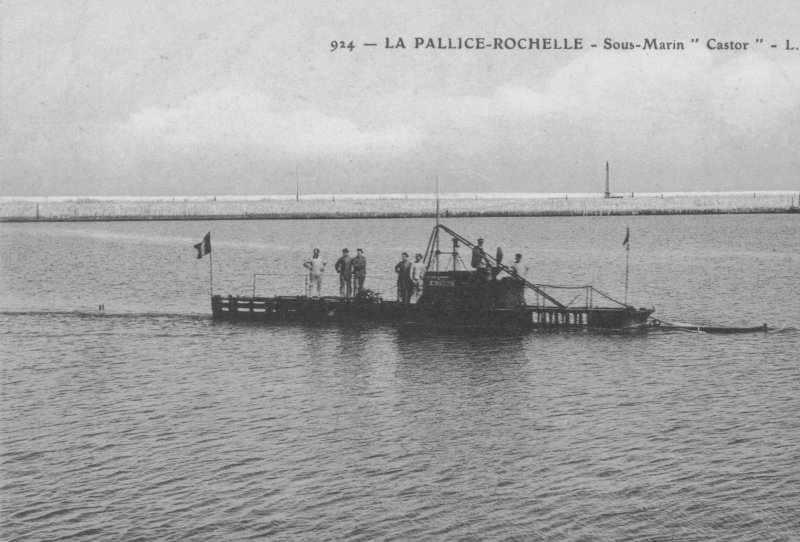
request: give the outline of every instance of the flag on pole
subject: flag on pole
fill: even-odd
[[[200,243],[195,244],[194,247],[197,251],[197,259],[202,259],[203,255],[211,253],[211,245],[210,232],[208,232]]]
[[[628,244],[629,240],[629,227],[626,227],[626,235],[623,241],[623,246],[625,246]]]

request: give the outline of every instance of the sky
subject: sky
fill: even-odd
[[[0,12],[0,197],[237,195],[313,194],[434,192],[437,178],[442,192],[603,192],[606,160],[610,163],[612,192],[800,190],[800,4],[794,1],[468,1],[407,2],[378,0],[329,2],[244,0],[220,2],[197,0],[4,0]],[[433,49],[413,46],[417,37],[450,39],[549,38],[560,44],[582,41],[582,49]],[[647,38],[684,44],[683,50],[642,50]],[[729,50],[708,47],[713,43],[747,42],[747,49]],[[604,48],[605,41],[634,44],[632,50]],[[332,51],[332,41],[355,45]]]

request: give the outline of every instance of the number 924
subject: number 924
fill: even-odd
[[[342,41],[337,41],[335,40],[330,42],[330,50],[331,52],[342,49],[346,49],[352,52],[355,47],[353,41],[348,42]]]

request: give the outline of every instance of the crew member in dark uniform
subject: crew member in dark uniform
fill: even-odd
[[[352,261],[352,266],[355,285],[355,294],[358,295],[363,289],[364,282],[365,282],[367,262],[362,249],[358,247],[357,251],[357,255]]]
[[[471,266],[476,269],[476,271],[481,278],[488,279],[489,275],[489,266],[483,246],[484,238],[479,238],[475,247],[473,247],[472,253]]]
[[[413,285],[410,273],[412,264],[409,260],[409,254],[403,251],[401,261],[396,264],[395,271],[397,274],[397,293],[398,301],[404,303],[410,303],[411,295],[413,292]]]
[[[349,249],[344,248],[342,252],[342,257],[339,258],[335,264],[335,270],[340,276],[340,297],[351,298],[352,296],[352,276],[353,270],[352,263],[353,259],[349,255]]]

